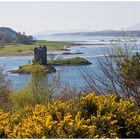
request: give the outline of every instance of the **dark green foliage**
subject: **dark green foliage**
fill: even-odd
[[[24,34],[26,33],[22,34],[20,32],[18,33],[15,31],[9,28],[5,27],[1,27],[0,30],[0,45],[2,45],[10,43],[17,43],[26,44],[30,44],[34,43],[33,37],[32,36],[28,36]]]
[[[29,36],[19,33],[18,35],[17,33],[17,37],[18,43],[25,44],[32,44],[36,41],[34,41],[32,36],[31,35]]]

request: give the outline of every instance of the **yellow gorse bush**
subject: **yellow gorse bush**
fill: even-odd
[[[0,114],[0,134],[1,138],[60,138],[140,138],[140,111],[134,105],[134,104],[127,100],[118,99],[116,96],[110,95],[102,96],[98,96],[94,94],[89,94],[88,96],[82,97],[77,101],[77,99],[70,100],[66,102],[60,101],[56,101],[45,106],[37,104],[35,107],[26,107],[26,110],[23,116],[16,114],[5,113],[1,109]]]

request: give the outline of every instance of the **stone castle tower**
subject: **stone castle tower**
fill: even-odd
[[[44,44],[44,46],[36,47],[34,49],[34,56],[35,62],[39,62],[43,65],[47,65],[47,48]]]

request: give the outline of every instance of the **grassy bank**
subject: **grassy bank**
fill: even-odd
[[[60,60],[50,60],[49,59],[48,64],[58,66],[65,65],[69,66],[67,65],[87,65],[92,64],[90,62],[83,58],[79,57],[74,57],[76,58],[71,58]]]
[[[33,50],[35,46],[42,45],[46,45],[49,51],[50,50],[67,50],[66,48],[71,46],[74,45],[72,42],[63,42],[57,41],[53,41],[37,40],[39,41],[35,41],[37,42],[31,45],[17,44],[9,44],[5,45],[2,47],[0,47],[0,56],[10,56],[17,55],[15,56],[26,55],[33,55]]]

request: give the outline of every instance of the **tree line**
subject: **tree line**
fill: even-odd
[[[34,41],[33,36],[29,35],[29,36],[24,33],[26,32],[21,33],[21,32],[18,33],[13,30],[9,28],[1,27],[0,30],[0,44],[2,45],[10,43],[14,43],[29,44],[33,44],[35,40]]]

